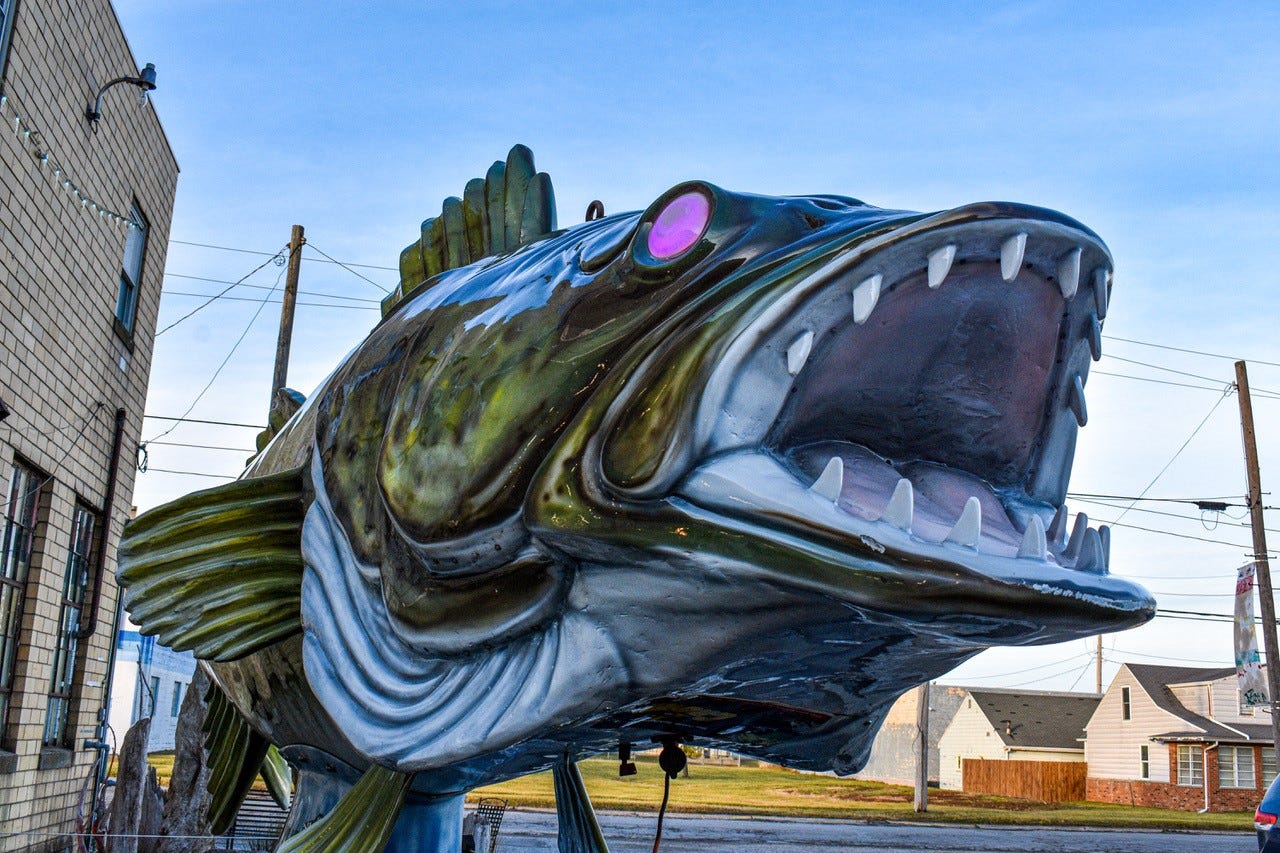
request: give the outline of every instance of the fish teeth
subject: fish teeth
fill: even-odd
[[[882,274],[875,274],[863,280],[853,291],[853,316],[856,324],[862,324],[869,318],[879,299],[883,278]]]
[[[810,353],[815,334],[811,331],[805,331],[792,342],[786,353],[788,372],[793,376],[797,375],[804,366]]]
[[[1098,319],[1106,319],[1109,299],[1107,284],[1108,270],[1104,267],[1097,267],[1092,274],[1092,283]]]
[[[1101,525],[1098,529],[1099,536],[1102,548],[1103,568],[1109,568],[1110,564],[1111,529],[1106,525]]]
[[[912,483],[904,477],[897,482],[892,496],[881,517],[880,521],[910,532],[912,525],[914,513],[914,499]]]
[[[1105,569],[1104,551],[1100,536],[1097,530],[1090,528],[1085,531],[1079,555],[1074,566],[1075,569],[1085,571],[1100,572]]]
[[[821,474],[811,487],[810,491],[819,496],[833,502],[837,501],[842,491],[844,467],[840,457],[832,456]]]
[[[1000,255],[1001,274],[1004,281],[1008,282],[1014,279],[1022,266],[1028,234],[1024,233],[1018,233],[1005,240],[1001,246]]]
[[[953,263],[957,249],[956,244],[949,244],[936,250],[928,255],[928,288],[937,289],[944,281]]]
[[[981,532],[981,504],[977,496],[969,496],[958,520],[944,541],[958,544],[969,547],[976,548]]]
[[[1017,554],[1018,559],[1031,559],[1041,561],[1046,560],[1047,552],[1046,530],[1043,523],[1038,515],[1032,515],[1025,532]]]
[[[1057,267],[1057,279],[1063,298],[1069,301],[1076,294],[1079,283],[1082,249],[1081,247],[1076,247],[1059,259]]]
[[[1087,423],[1088,418],[1082,378],[1078,373],[1074,378],[1069,393],[1068,404],[1079,426],[1084,427]]]
[[[1067,506],[1064,504],[1057,509],[1053,518],[1047,530],[1047,536],[1048,542],[1060,545],[1066,533],[1066,525],[1068,514]]]
[[[1101,323],[1097,314],[1091,314],[1089,320],[1088,332],[1087,336],[1092,359],[1097,362],[1101,357],[1102,351]]]
[[[1088,526],[1088,515],[1082,512],[1077,514],[1070,538],[1063,552],[1063,557],[1069,561],[1078,560]]]

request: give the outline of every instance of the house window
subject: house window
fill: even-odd
[[[1277,777],[1277,767],[1275,750],[1270,745],[1262,747],[1262,785],[1264,788],[1269,787],[1271,783]]]
[[[158,706],[158,702],[160,685],[160,679],[157,675],[150,678],[150,699],[148,716],[153,717]]]
[[[1126,686],[1121,688],[1122,720],[1131,720],[1131,701],[1130,688]]]
[[[0,0],[0,76],[4,72],[12,29],[16,0]]]
[[[22,620],[24,594],[35,543],[38,537],[43,488],[48,478],[22,463],[15,461],[5,511],[4,537],[0,544],[0,731],[6,731],[11,704],[16,654]]]
[[[1224,788],[1239,788],[1252,789],[1256,787],[1255,782],[1253,747],[1243,747],[1221,747],[1219,753],[1219,787]]]
[[[1178,785],[1184,785],[1199,786],[1203,785],[1203,758],[1200,745],[1194,745],[1182,744],[1177,746],[1177,769]]]
[[[149,227],[138,206],[134,203],[129,214],[130,225],[126,241],[117,297],[116,316],[122,331],[127,335],[132,335],[136,315],[138,296]]]
[[[82,505],[76,505],[73,515],[72,533],[62,591],[61,608],[54,646],[54,659],[43,743],[47,746],[72,746],[71,739],[67,738],[65,732],[74,693],[78,638],[77,634],[81,625],[81,615],[90,574],[97,521],[96,513]]]
[[[1142,745],[1140,748],[1140,779],[1150,779],[1150,758],[1148,745]]]
[[[173,687],[171,702],[171,717],[178,717],[182,702],[185,685],[181,682],[175,681]]]

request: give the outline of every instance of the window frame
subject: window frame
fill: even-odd
[[[71,538],[63,581],[61,603],[50,678],[49,700],[43,739],[44,747],[74,748],[74,738],[68,735],[68,724],[79,693],[76,676],[80,668],[81,649],[77,635],[81,625],[84,602],[93,575],[101,525],[99,514],[85,503],[77,501],[73,510]]]
[[[1149,745],[1145,744],[1140,746],[1140,779],[1145,780],[1150,780],[1150,750]]]
[[[134,332],[150,233],[150,225],[138,202],[135,198],[131,204],[128,219],[131,224],[127,232],[121,263],[116,300],[114,324],[117,334],[125,340],[131,342]],[[130,247],[136,235],[140,235],[141,245],[137,253],[137,270],[129,270],[131,256]]]
[[[1265,745],[1261,747],[1262,758],[1261,763],[1262,789],[1267,789],[1278,774],[1276,757],[1274,747]]]
[[[1218,781],[1220,789],[1237,789],[1252,790],[1256,788],[1257,775],[1252,746],[1220,746],[1218,758]],[[1230,761],[1224,760],[1229,753],[1231,757]],[[1240,759],[1247,756],[1247,762]],[[1246,769],[1248,776],[1244,776]],[[1247,768],[1242,766],[1247,763]]]
[[[1204,783],[1204,756],[1202,746],[1198,744],[1177,744],[1176,749],[1177,784],[1181,786],[1201,787]]]
[[[1126,721],[1132,719],[1131,691],[1129,686],[1121,686],[1121,719]]]
[[[36,543],[42,538],[47,508],[47,494],[45,488],[51,478],[20,458],[14,457],[3,518],[4,523],[0,548],[0,732],[5,743],[9,742],[10,718],[13,704],[17,665],[17,649],[21,644],[27,588],[30,580],[31,566],[37,554]],[[24,552],[19,558],[13,555],[18,551]]]
[[[0,83],[7,69],[7,63],[12,37],[13,25],[17,14],[18,0],[0,0]]]
[[[171,699],[171,703],[170,716],[174,718],[178,717],[180,712],[186,686],[183,682],[176,680],[173,683],[173,689]]]

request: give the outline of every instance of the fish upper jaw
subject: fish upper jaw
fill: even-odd
[[[1077,222],[1041,209],[1008,204],[981,204],[934,215],[854,245],[803,274],[736,330],[705,386],[691,428],[694,463],[673,490],[693,505],[771,529],[842,542],[872,558],[885,551],[920,565],[949,565],[996,580],[1088,599],[1134,623],[1148,619],[1155,605],[1142,587],[1108,576],[1109,531],[1078,515],[1069,531],[1064,499],[1078,429],[1088,421],[1083,391],[1090,363],[1100,356],[1100,330],[1110,296],[1112,260],[1103,242]]]

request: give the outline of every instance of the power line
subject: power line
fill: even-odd
[[[1207,525],[1203,517],[1199,518],[1165,511],[1135,507],[1133,511],[1173,518],[1188,521],[1198,522],[1208,530],[1212,530],[1219,526],[1239,527],[1252,530],[1252,524],[1226,515],[1227,521],[1215,520],[1212,528]],[[1077,498],[1079,502],[1121,510],[1121,506],[1103,501],[1084,498]],[[1280,529],[1264,528],[1268,532],[1280,533]],[[1216,510],[1205,510],[1205,512],[1216,512]]]
[[[196,418],[165,416],[149,414],[144,414],[144,419],[150,419],[188,423],[195,423],[211,425],[234,427],[261,430],[266,429],[265,425],[259,424],[248,424]]]
[[[1100,493],[1068,492],[1066,496],[1076,499],[1085,499],[1092,498],[1121,501],[1165,502],[1197,505],[1206,502],[1212,502],[1244,500],[1244,496],[1237,495],[1202,497],[1196,498],[1143,497],[1135,496],[1104,494]],[[1228,506],[1245,507],[1243,503],[1229,503]]]
[[[174,327],[188,319],[218,299],[224,296],[232,289],[242,283],[277,258],[281,257],[288,248],[287,244],[285,247],[249,272],[238,281],[231,283],[219,293],[211,297],[205,302],[197,306],[186,314],[157,332],[155,336],[157,338]]]
[[[1220,386],[1213,386],[1195,385],[1188,383],[1177,382],[1150,377],[1145,377],[1096,369],[1091,371],[1091,375],[1099,375],[1145,382],[1162,385],[1200,390],[1221,392]]]
[[[323,256],[323,258],[341,267],[361,279],[376,287],[385,294],[389,294],[390,290],[386,288],[355,270],[349,265],[333,258],[322,250],[315,246],[313,242],[308,242],[307,245],[316,252]]]
[[[1228,360],[1233,362],[1243,360],[1247,361],[1251,364],[1264,365],[1275,367],[1280,367],[1280,362],[1275,362],[1256,359],[1250,359],[1206,351],[1184,348],[1110,335],[1103,335],[1104,339],[1118,341],[1148,347],[1209,357]]]
[[[190,241],[187,241],[171,238],[170,243],[252,255],[264,256],[272,256],[269,252]],[[338,264],[347,267],[356,267],[395,272],[400,272],[397,268],[362,263],[337,261],[326,256],[327,260],[311,259],[317,262]]]
[[[346,310],[381,311],[376,307],[361,305],[345,305],[339,304],[302,301],[295,301],[294,305],[312,307],[333,308]],[[222,294],[218,294],[208,301],[211,302],[218,298],[227,301],[256,302],[261,300],[248,297],[238,297]],[[164,290],[163,295],[201,298],[209,295],[207,294],[168,290]],[[269,304],[281,304],[283,299],[268,299]]]
[[[1219,377],[1206,376],[1202,374],[1192,373],[1128,358],[1108,354],[1108,360],[1114,360],[1187,377],[1221,384],[1224,380]],[[1277,391],[1260,388],[1250,389],[1255,392],[1273,396],[1277,395]],[[1234,381],[1228,380],[1233,385]]]
[[[230,451],[242,453],[254,453],[252,449],[225,446],[196,444],[190,443],[166,441],[157,441],[153,440],[150,444],[165,446],[224,451]]]
[[[1110,521],[1098,519],[1100,523],[1112,526],[1138,530],[1172,537],[1228,546],[1245,550],[1247,552],[1252,546],[1228,541],[1157,529],[1116,521]]]
[[[164,272],[164,278],[176,278],[218,284],[237,284],[244,288],[267,290],[272,289],[262,285],[256,285],[243,282],[233,282],[226,280],[168,272]],[[333,299],[370,303],[376,305],[380,304],[381,300],[372,298],[335,294],[305,289],[300,289],[296,292],[301,294]]]
[[[187,471],[159,468],[148,466],[147,472],[155,472],[209,478],[214,478],[232,480],[236,479],[236,476],[199,472]]]

